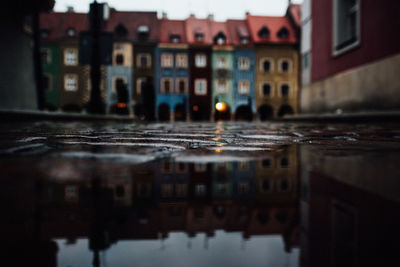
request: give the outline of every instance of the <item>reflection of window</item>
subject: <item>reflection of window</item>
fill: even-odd
[[[170,78],[162,78],[161,81],[161,93],[169,94],[173,92],[172,83],[172,79]]]
[[[271,167],[271,160],[269,159],[266,159],[262,160],[262,166],[263,168],[267,168]]]
[[[66,74],[64,77],[64,89],[67,91],[77,91],[78,89],[78,75],[74,74]]]
[[[41,54],[42,64],[50,64],[51,62],[51,54],[49,49],[43,49],[42,51],[41,49]]]
[[[204,184],[196,184],[195,187],[195,192],[196,196],[204,196],[206,193],[206,185]]]
[[[65,189],[65,199],[68,200],[76,200],[78,197],[78,190],[77,186],[66,186]]]
[[[198,67],[206,67],[207,63],[207,59],[205,54],[197,54],[195,57],[195,66]]]
[[[282,158],[280,162],[280,166],[284,168],[290,167],[289,166],[289,159],[287,158]]]
[[[162,196],[162,197],[166,198],[167,197],[172,197],[173,193],[173,185],[171,184],[162,184],[161,192]]]
[[[151,55],[147,53],[139,53],[137,56],[137,67],[147,68],[151,67]]]
[[[239,162],[239,167],[238,165],[239,169],[240,170],[248,170],[249,168],[249,162]]]
[[[334,0],[334,54],[336,55],[346,51],[359,45],[360,41],[360,0]]]
[[[143,90],[144,85],[146,81],[146,78],[142,77],[138,78],[137,77],[136,84],[136,93],[137,95],[141,95]]]
[[[177,54],[176,57],[176,67],[181,68],[186,68],[187,66],[187,60],[188,62],[187,55],[185,54]]]
[[[200,163],[198,163],[194,165],[194,171],[197,172],[205,172],[207,167],[206,164]]]
[[[186,197],[187,193],[187,184],[176,184],[176,196],[179,197]]]
[[[273,70],[273,66],[272,59],[262,59],[261,62],[261,66],[260,64],[261,71],[266,72],[272,72]]]
[[[270,181],[268,179],[264,179],[262,182],[262,186],[261,184],[263,191],[269,191],[271,188]]]
[[[262,95],[267,97],[272,95],[271,84],[269,83],[263,83],[261,89]]]
[[[176,80],[176,93],[181,94],[183,94],[187,92],[187,80],[182,78]]]
[[[250,85],[249,81],[243,80],[242,80],[238,82],[238,93],[241,94],[249,94],[250,92]]]
[[[226,183],[217,183],[216,186],[216,193],[219,194],[226,194],[228,192],[228,188]]]
[[[219,57],[216,59],[216,63],[217,67],[218,68],[222,69],[227,68],[227,61],[225,57]]]
[[[240,57],[238,60],[238,69],[241,70],[248,70],[250,67],[250,59],[246,57]]]
[[[67,31],[67,35],[71,37],[75,36],[76,34],[76,30],[73,28],[68,28]]]
[[[167,53],[163,53],[161,56],[161,67],[163,67],[168,68],[173,67],[173,55],[168,53],[167,55]]]
[[[64,50],[64,64],[70,66],[76,66],[78,63],[78,50],[76,49],[68,48]]]
[[[228,81],[222,79],[218,79],[217,82],[217,88],[216,92],[219,94],[223,94],[228,92]]]
[[[289,183],[287,179],[284,179],[280,180],[280,186],[279,184],[280,188],[280,191],[288,191],[289,187]]]
[[[207,93],[207,80],[205,79],[196,79],[195,82],[195,95],[206,95]]]
[[[187,165],[185,163],[181,162],[178,163],[177,162],[175,168],[177,173],[185,173],[187,170]]]
[[[247,182],[239,182],[238,185],[238,190],[239,194],[245,194],[249,192],[249,183]]]
[[[162,172],[165,173],[171,173],[172,171],[172,163],[168,162],[163,162],[162,167]]]
[[[140,197],[146,197],[150,196],[151,190],[151,185],[149,184],[141,184],[141,183],[137,185],[137,195]]]

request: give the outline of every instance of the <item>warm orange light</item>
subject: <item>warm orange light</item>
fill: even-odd
[[[217,103],[216,103],[215,107],[217,111],[221,112],[226,111],[227,107],[227,105],[223,102],[219,102]]]
[[[127,107],[126,103],[117,103],[117,107],[120,108],[126,108]]]
[[[194,105],[193,107],[193,111],[198,111],[199,110],[199,106],[198,105]]]

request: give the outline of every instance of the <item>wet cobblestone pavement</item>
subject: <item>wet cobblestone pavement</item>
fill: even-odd
[[[2,222],[6,258],[15,266],[24,265],[29,262],[39,266],[127,266],[128,262],[138,266],[384,266],[380,264],[395,257],[396,244],[400,237],[398,229],[400,222],[400,124],[360,124],[254,123],[191,123],[157,124],[87,123],[36,122],[0,124],[1,208],[6,217]]]

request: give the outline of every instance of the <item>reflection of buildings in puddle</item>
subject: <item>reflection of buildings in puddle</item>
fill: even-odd
[[[398,228],[400,221],[400,201],[398,193],[400,188],[398,167],[395,163],[399,152],[353,152],[339,151],[340,153],[329,152],[324,154],[312,147],[301,147],[301,199],[300,203],[301,211],[301,260],[303,266],[324,266],[328,263],[332,266],[381,266],[387,263],[396,261],[400,232]]]

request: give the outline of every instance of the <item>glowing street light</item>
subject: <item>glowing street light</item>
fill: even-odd
[[[217,111],[222,112],[226,111],[227,107],[227,105],[223,102],[219,102],[217,103],[216,103],[215,107]]]

